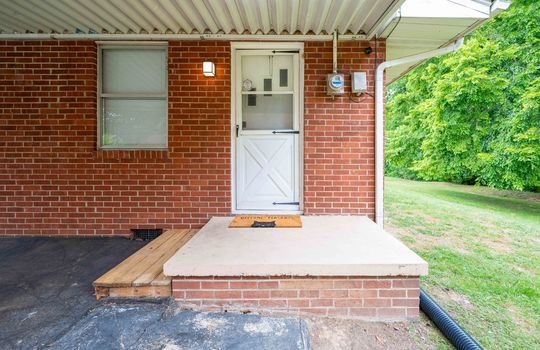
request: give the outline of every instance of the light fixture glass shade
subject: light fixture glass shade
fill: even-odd
[[[215,75],[215,66],[213,62],[209,61],[204,61],[203,64],[203,75],[206,76],[214,77]]]

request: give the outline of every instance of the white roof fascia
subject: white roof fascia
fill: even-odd
[[[496,0],[492,3],[491,8],[491,17],[493,17],[502,12],[506,10],[507,10],[511,3],[511,1],[497,0]]]

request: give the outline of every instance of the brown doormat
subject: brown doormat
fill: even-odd
[[[302,224],[300,216],[296,215],[239,215],[234,218],[228,228],[240,228],[263,227],[288,228],[301,228]],[[271,223],[274,222],[275,226]]]

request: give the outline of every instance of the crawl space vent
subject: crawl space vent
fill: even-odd
[[[152,240],[156,238],[163,233],[163,229],[159,228],[160,229],[131,229],[131,230],[133,234],[133,239]]]

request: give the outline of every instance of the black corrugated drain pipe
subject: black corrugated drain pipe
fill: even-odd
[[[458,350],[483,350],[483,348],[465,331],[456,323],[454,319],[443,310],[423,289],[420,289],[420,308],[435,324],[439,329]]]

